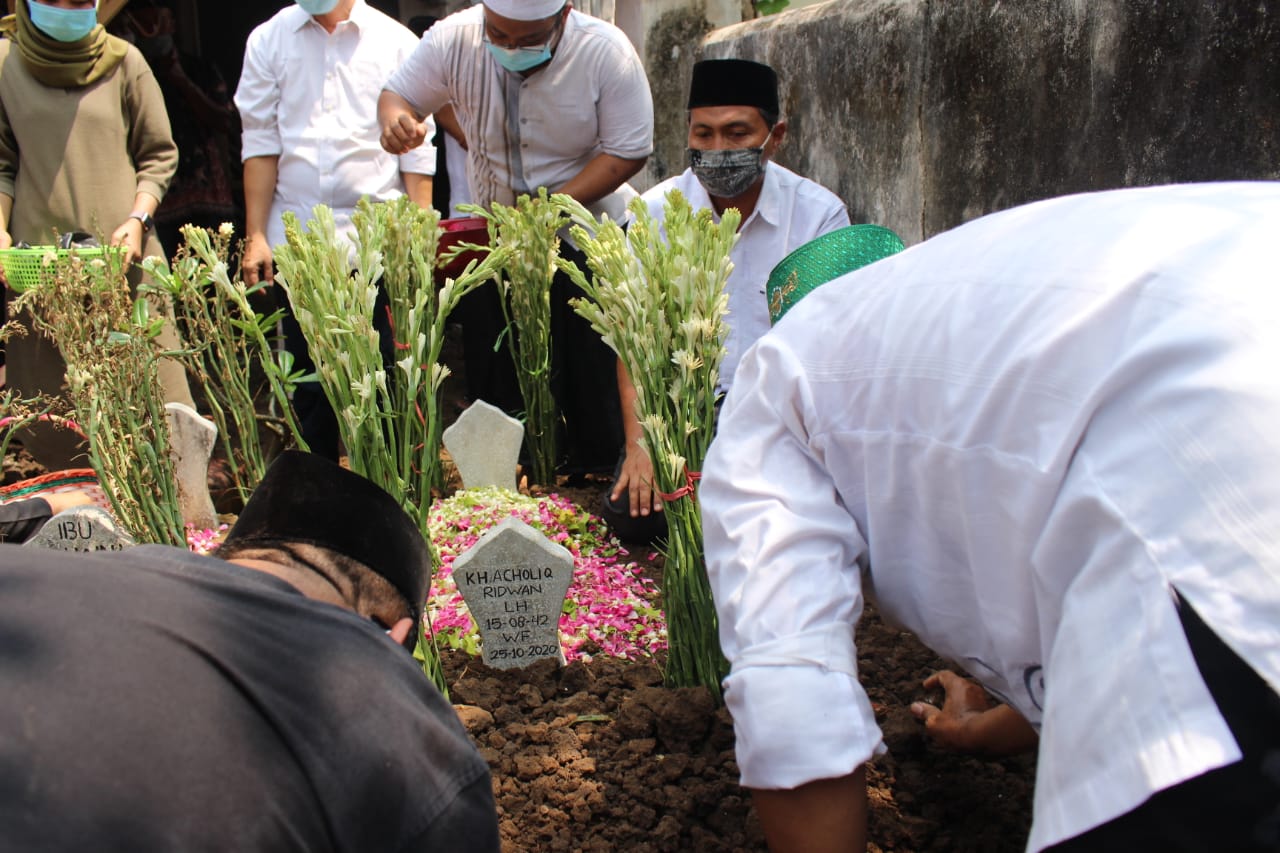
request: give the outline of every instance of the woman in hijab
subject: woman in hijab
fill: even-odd
[[[175,171],[178,157],[160,90],[142,53],[124,41],[108,34],[97,20],[97,0],[17,0],[15,14],[0,21],[6,39],[0,39],[0,249],[21,241],[36,245],[51,244],[56,233],[78,231],[109,235],[109,242],[124,247],[131,262],[164,252],[152,229],[152,217]],[[7,382],[24,397],[61,394],[65,365],[53,344],[38,334],[8,340]],[[74,435],[33,430],[22,439],[38,461],[50,468],[70,467],[77,446]],[[164,359],[159,369],[166,401],[192,403],[184,372],[178,363]],[[171,346],[178,341],[170,326],[160,343]],[[135,287],[142,273],[135,263],[129,274]]]

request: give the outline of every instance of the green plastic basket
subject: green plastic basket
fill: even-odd
[[[12,248],[0,251],[0,265],[10,288],[20,293],[39,284],[42,271],[45,267],[47,258],[52,254],[57,260],[63,260],[73,254],[85,261],[103,257],[109,252],[118,253],[124,251],[123,247],[88,247],[68,249],[62,249],[55,246],[38,246],[27,248]]]

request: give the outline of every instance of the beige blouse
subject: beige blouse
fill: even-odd
[[[131,46],[124,60],[109,75],[84,88],[63,89],[46,86],[31,76],[12,41],[0,39],[0,192],[15,199],[8,230],[15,243],[24,240],[33,244],[50,243],[52,231],[84,230],[105,238],[127,219],[139,190],[162,200],[179,161],[161,91],[143,55]],[[143,245],[143,256],[163,253],[153,232]]]

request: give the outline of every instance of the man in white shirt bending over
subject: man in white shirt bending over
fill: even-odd
[[[384,82],[412,51],[418,41],[406,27],[360,0],[299,0],[256,28],[248,39],[243,69],[235,98],[242,119],[246,232],[242,271],[246,284],[273,280],[273,248],[285,242],[282,213],[292,210],[304,224],[311,219],[313,206],[322,203],[332,208],[340,234],[353,234],[350,218],[361,196],[384,202],[406,193],[422,207],[430,206],[436,154],[431,146],[396,157],[381,148],[376,100]],[[312,450],[336,460],[338,451],[337,421],[318,383],[303,383],[293,397],[303,434]],[[311,362],[301,333],[291,315],[285,319],[286,347],[294,355],[296,367],[309,370]],[[374,316],[386,343],[384,300],[381,296]]]
[[[946,696],[941,708],[919,701],[911,709],[943,744],[997,753],[1039,745],[1030,851],[1280,850],[1280,429],[1280,287],[1280,183],[1147,187],[1055,199],[987,216],[824,285],[806,296],[743,356],[703,470],[700,492],[708,567],[724,653],[731,664],[724,695],[735,725],[737,761],[774,853],[864,850],[866,839],[865,764],[885,749],[874,713],[858,678],[854,631],[866,600],[990,690],[948,673],[930,681]]]
[[[666,194],[678,189],[695,209],[712,209],[717,218],[730,207],[741,213],[738,241],[730,254],[734,267],[726,284],[729,298],[727,353],[720,368],[721,390],[729,388],[742,353],[771,326],[765,285],[774,266],[795,249],[817,237],[851,224],[845,204],[835,193],[771,161],[783,140],[788,126],[780,117],[777,75],[769,65],[738,59],[711,59],[695,63],[690,84],[688,143],[690,166],[684,172],[653,187],[643,195],[652,216],[661,221]],[[653,464],[639,442],[643,433],[635,412],[636,390],[619,361],[618,380],[626,444],[602,512],[612,528],[628,541],[647,541],[665,531],[664,517],[652,514],[661,509],[662,501],[653,488]]]

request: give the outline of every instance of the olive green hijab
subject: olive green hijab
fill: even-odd
[[[27,6],[29,0],[18,0],[15,7],[17,13],[0,20],[0,32],[16,42],[21,59],[33,77],[44,85],[60,88],[80,88],[95,82],[111,72],[125,57],[128,47],[128,42],[108,34],[100,23],[84,39],[66,44],[45,35],[31,22]]]

